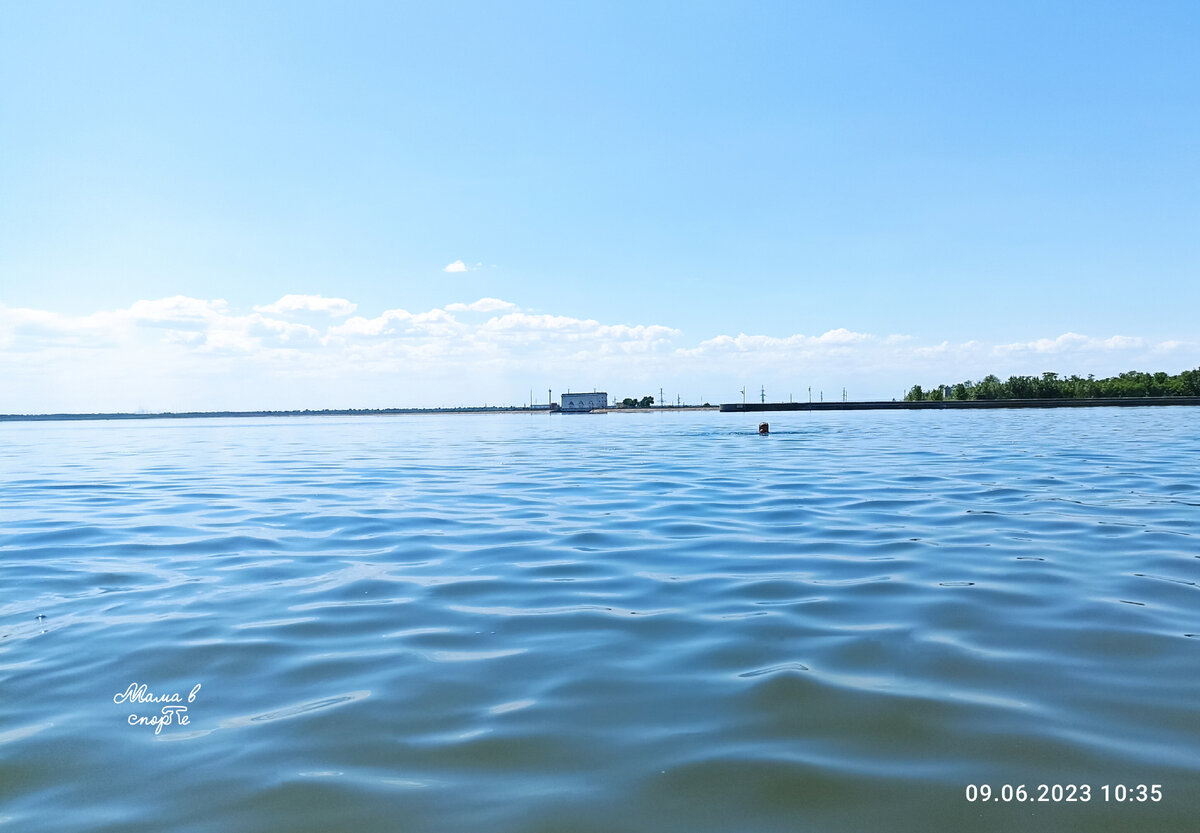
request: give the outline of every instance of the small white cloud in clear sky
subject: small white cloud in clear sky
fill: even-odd
[[[468,271],[468,266],[460,259],[451,263],[444,267],[443,271],[449,273],[459,273]]]

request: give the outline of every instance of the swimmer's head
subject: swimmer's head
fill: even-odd
[[[765,435],[769,433],[769,425],[765,422],[759,423],[758,432],[761,435]]]

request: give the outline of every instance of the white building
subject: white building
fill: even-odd
[[[574,393],[568,392],[561,395],[561,410],[565,413],[586,413],[596,409],[606,408],[608,404],[607,392]]]

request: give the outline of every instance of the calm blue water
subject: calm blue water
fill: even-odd
[[[1200,426],[1195,408],[1055,411],[771,414],[772,435],[756,436],[757,417],[716,413],[211,420],[0,425],[0,831],[533,831],[1196,830],[1200,809]],[[967,785],[1026,785],[1032,798],[1039,784],[1089,785],[1090,802],[969,802]],[[186,701],[161,730],[128,721],[161,714],[162,704],[113,702],[133,684]],[[1116,803],[1140,784],[1160,786],[1161,801]]]

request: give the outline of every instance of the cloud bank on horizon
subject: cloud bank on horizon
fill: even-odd
[[[668,324],[610,323],[528,309],[492,296],[415,312],[398,307],[367,315],[348,299],[292,294],[242,311],[221,300],[179,296],[138,301],[127,308],[76,315],[0,305],[0,372],[9,382],[0,393],[0,413],[410,407],[527,403],[530,393],[544,403],[544,391],[604,389],[614,396],[657,394],[661,387],[669,402],[735,401],[743,385],[754,391],[765,385],[769,400],[823,396],[838,399],[844,386],[853,399],[898,399],[911,384],[949,383],[994,373],[1001,375],[1053,372],[1106,375],[1132,369],[1177,372],[1200,364],[1200,344],[1127,335],[1085,335],[1071,332],[1018,343],[953,342],[925,343],[909,335],[862,333],[838,327],[818,335],[720,334],[697,339]]]

